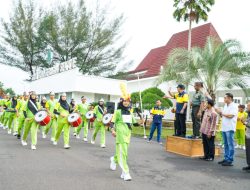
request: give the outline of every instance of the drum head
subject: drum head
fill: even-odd
[[[72,123],[73,122],[77,121],[79,117],[79,114],[75,113],[73,113],[69,115],[68,118],[68,122]]]
[[[93,111],[90,111],[86,113],[86,118],[89,119],[93,118],[94,116],[94,115]]]
[[[36,122],[40,122],[44,120],[47,116],[48,115],[46,111],[40,111],[36,113],[35,116],[35,120]]]
[[[108,124],[111,120],[112,119],[112,115],[110,114],[105,114],[103,118],[103,122],[104,124]]]

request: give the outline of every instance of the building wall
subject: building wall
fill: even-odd
[[[84,96],[86,97],[88,103],[94,102],[94,93],[79,92],[73,92],[72,94],[72,98],[74,98],[76,102],[77,103],[81,103],[81,97]]]
[[[216,95],[216,98],[217,104],[220,108],[221,107],[224,105],[224,95],[228,92],[232,93],[234,96],[234,102],[237,104],[247,104],[249,97],[246,97],[246,96],[242,90],[232,89],[234,90],[219,90]]]
[[[74,92],[73,91],[72,96],[78,104],[79,103],[81,102],[81,97],[84,96],[87,98],[87,102],[89,103],[93,102],[97,102],[100,98],[103,98],[105,102],[109,101],[111,102],[115,102],[117,106],[118,101],[119,103],[120,96],[114,95],[97,94],[93,93],[79,92]]]

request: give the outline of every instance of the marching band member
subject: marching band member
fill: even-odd
[[[21,132],[23,128],[24,124],[25,118],[23,113],[24,107],[27,103],[29,97],[27,92],[24,92],[23,95],[23,97],[19,99],[18,103],[17,104],[17,114],[18,120],[17,135],[17,139],[20,139],[21,137]]]
[[[1,111],[0,120],[0,127],[3,128],[4,127],[3,122],[4,124],[4,112],[5,114],[4,109],[5,95],[2,95],[2,99],[0,99],[0,113]]]
[[[11,99],[8,109],[5,111],[9,112],[8,125],[8,134],[11,134],[14,129],[13,126],[15,126],[16,117],[16,113],[17,109],[16,111],[17,101],[17,96],[13,96]],[[15,130],[13,135],[17,134]]]
[[[41,99],[40,106],[41,104],[41,109],[46,110],[47,110],[45,106],[47,101],[46,97],[44,95]],[[42,127],[42,138],[46,138],[45,131],[47,126],[48,125]],[[40,130],[40,125],[39,128]]]
[[[66,93],[63,93],[60,97],[59,102],[55,105],[54,114],[58,115],[57,124],[58,127],[57,130],[55,138],[55,141],[52,143],[55,145],[57,145],[57,143],[61,134],[62,130],[64,130],[64,147],[65,149],[69,149],[70,148],[69,143],[70,128],[70,124],[68,122],[68,117],[69,115],[72,111],[69,104],[68,103],[66,99]]]
[[[122,96],[122,100],[119,106],[119,109],[116,110],[113,116],[110,127],[113,136],[116,137],[116,149],[115,156],[110,158],[111,162],[110,165],[110,169],[112,170],[116,170],[116,166],[118,163],[122,170],[121,178],[125,180],[125,181],[129,181],[132,180],[132,179],[129,172],[129,168],[127,163],[128,155],[128,147],[130,142],[132,126],[137,126],[139,125],[136,121],[133,115],[130,110],[130,96],[127,92],[125,86],[121,84]]]
[[[6,96],[6,98],[3,103],[4,108],[5,112],[4,110],[3,126],[4,125],[3,129],[7,129],[9,127],[7,126],[8,124],[9,115],[10,113],[6,111],[8,107],[10,107],[11,102],[10,99],[10,95],[9,92]]]
[[[35,119],[35,115],[41,107],[39,103],[37,102],[36,98],[37,96],[35,92],[33,91],[31,94],[29,99],[25,105],[23,109],[23,113],[25,118],[24,127],[24,132],[22,138],[22,145],[25,146],[27,145],[27,138],[30,131],[31,133],[31,149],[34,150],[36,149],[37,139],[38,124],[36,123]]]
[[[84,132],[83,141],[85,142],[89,141],[87,140],[88,132],[88,122],[86,116],[87,111],[88,113],[88,107],[89,107],[87,103],[86,102],[86,97],[82,96],[81,99],[82,103],[81,104],[77,104],[75,108],[75,111],[80,113],[79,114],[81,115],[82,119],[82,124],[76,128],[75,129],[76,134],[77,134],[76,138],[79,139],[80,137],[80,132],[83,126],[84,130]]]
[[[94,123],[95,129],[91,140],[91,144],[95,144],[95,140],[98,132],[99,132],[100,129],[101,131],[101,141],[100,139],[101,148],[105,148],[106,147],[105,142],[105,127],[102,121],[103,117],[104,114],[106,113],[104,105],[104,100],[102,99],[100,99],[97,106],[95,106],[94,110],[94,114],[95,118],[96,118]]]
[[[45,106],[51,118],[51,120],[49,124],[45,127],[45,130],[43,136],[44,137],[46,138],[47,135],[51,127],[52,130],[51,135],[51,141],[54,142],[55,140],[56,131],[57,125],[57,119],[55,114],[54,113],[55,106],[57,102],[55,99],[55,94],[54,92],[50,92],[50,99],[47,101]]]
[[[3,112],[3,99],[0,99],[0,128],[4,127],[3,126],[2,122]]]

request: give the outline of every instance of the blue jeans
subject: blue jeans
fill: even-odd
[[[151,126],[150,137],[149,135],[149,140],[153,139],[152,138],[156,128],[157,128],[157,142],[160,142],[161,133],[162,127],[162,123],[160,122],[161,123],[157,123],[153,122]]]
[[[224,142],[224,160],[229,162],[233,162],[234,160],[234,131],[228,131],[226,132],[222,132],[222,134]]]

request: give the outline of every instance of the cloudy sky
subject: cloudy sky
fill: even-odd
[[[102,3],[109,4],[111,8],[110,12],[115,15],[116,14],[122,13],[126,16],[126,21],[124,24],[122,33],[124,38],[129,41],[125,54],[128,57],[125,59],[134,61],[134,66],[138,65],[139,63],[148,52],[151,49],[160,46],[165,45],[172,35],[177,32],[188,29],[188,23],[180,22],[180,23],[174,20],[172,14],[174,10],[172,0],[98,0]],[[212,10],[209,14],[209,20],[207,21],[212,23],[223,40],[234,38],[238,40],[242,43],[244,50],[250,51],[250,1],[246,0],[239,0],[235,1],[231,0],[216,0],[216,4],[212,8]],[[1,0],[0,13],[0,17],[7,19],[12,10],[12,0]],[[33,0],[42,6],[46,7],[60,3],[64,3],[68,0]],[[90,8],[95,0],[86,0]],[[199,25],[204,24],[204,22],[200,22]],[[198,26],[195,23],[194,26]]]

